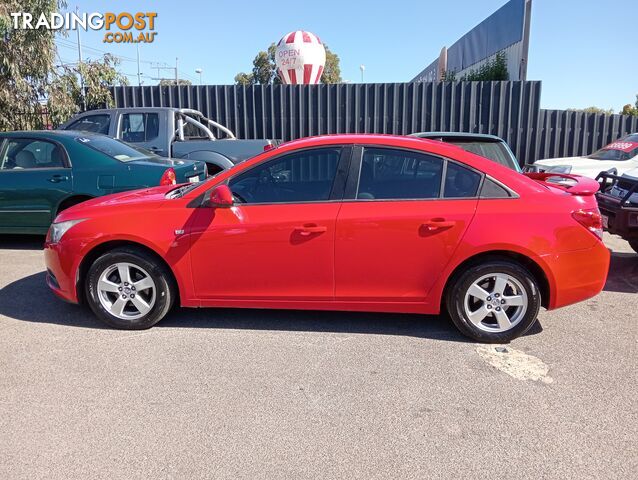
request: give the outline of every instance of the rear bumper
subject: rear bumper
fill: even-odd
[[[47,284],[56,295],[67,302],[74,303],[78,303],[78,299],[76,290],[75,273],[72,262],[66,260],[74,257],[64,253],[64,247],[59,244],[53,244],[46,242],[44,248],[44,252],[45,264],[47,269],[46,280]]]
[[[606,282],[610,261],[610,252],[601,241],[592,248],[550,255],[543,257],[553,275],[553,290],[550,300],[549,309],[554,309],[582,301],[592,297],[600,293]]]

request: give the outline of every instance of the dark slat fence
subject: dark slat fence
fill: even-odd
[[[272,138],[288,140],[314,135],[337,133],[371,133],[406,134],[421,131],[458,131],[493,134],[504,138],[522,163],[550,157],[587,154],[627,132],[638,131],[638,118],[615,115],[594,115],[581,112],[540,110],[541,83],[537,81],[495,81],[491,82],[465,82],[309,85],[201,86],[159,87],[115,87],[113,91],[116,107],[165,106],[197,109],[210,118],[229,127],[240,138]]]
[[[537,139],[538,144],[535,150],[539,153],[537,159],[588,155],[624,135],[638,132],[638,116],[599,114],[565,110],[539,110],[539,135]]]

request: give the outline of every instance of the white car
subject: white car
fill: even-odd
[[[638,133],[634,133],[617,140],[588,156],[582,157],[570,157],[550,159],[536,161],[533,165],[535,171],[554,173],[570,173],[595,178],[602,172],[609,172],[621,175],[630,170],[638,168]]]

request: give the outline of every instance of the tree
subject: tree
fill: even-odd
[[[10,12],[30,12],[35,19],[44,13],[47,17],[65,6],[64,0],[3,0],[0,6],[0,131],[19,128],[42,128],[42,121],[40,100],[45,96],[50,72],[52,71],[55,56],[54,31],[43,29],[14,29]]]
[[[73,66],[65,65],[60,66],[58,70],[52,72],[50,82],[47,88],[47,107],[52,124],[56,126],[68,120],[71,116],[80,111],[113,106],[113,101],[110,88],[118,84],[128,84],[127,78],[117,71],[116,67],[119,63],[118,59],[110,54],[105,54],[101,59],[83,62]],[[80,75],[84,84],[83,90],[79,80]]]
[[[254,79],[252,74],[247,74],[243,72],[239,72],[234,78],[235,83],[239,85],[250,85],[255,84]]]
[[[507,58],[503,52],[498,52],[493,60],[487,60],[480,68],[470,71],[460,78],[461,81],[498,81],[509,80],[509,75],[507,67]]]
[[[190,80],[182,79],[174,80],[176,79],[170,79],[164,78],[166,79],[161,79],[159,83],[159,86],[176,86],[179,84],[180,86],[191,85],[193,84]]]
[[[631,104],[627,104],[623,106],[622,113],[623,115],[627,115],[638,116],[638,93],[636,96],[636,101],[633,108]]]
[[[276,48],[276,44],[272,43],[266,51],[260,51],[253,60],[253,66],[252,73],[239,72],[234,78],[236,84],[242,85],[265,84],[280,84],[281,80],[278,74],[275,60]],[[326,44],[324,45],[326,52],[326,60],[323,73],[320,81],[323,83],[340,83],[342,80],[340,74],[340,60],[337,54],[333,53]]]
[[[572,111],[588,113],[597,114],[602,114],[609,115],[614,113],[614,109],[606,109],[594,106],[589,106],[591,107],[581,108],[583,109],[579,109],[571,108],[566,110],[571,111]]]
[[[340,60],[338,55],[329,50],[329,48],[325,45],[326,53],[326,60],[323,73],[321,78],[321,82],[325,84],[333,84],[342,82],[340,71]]]

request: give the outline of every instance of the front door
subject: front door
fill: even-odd
[[[422,302],[452,255],[473,217],[477,202],[477,193],[481,177],[479,173],[438,157],[406,150],[374,147],[363,150],[359,177],[354,186],[351,200],[345,199],[338,216],[335,249],[336,301]]]
[[[0,148],[0,227],[6,231],[36,231],[46,229],[53,220],[58,204],[72,192],[72,174],[67,162],[65,153],[62,147],[52,142],[31,138],[7,138]]]
[[[344,162],[349,161],[349,148],[332,147],[306,150],[277,157],[243,172],[230,179],[229,185],[237,203],[231,208],[200,208],[193,223],[191,253],[193,278],[196,294],[200,299],[289,300],[332,300],[334,296],[334,247],[335,225],[343,187],[335,178],[342,178],[337,172],[345,172]]]

